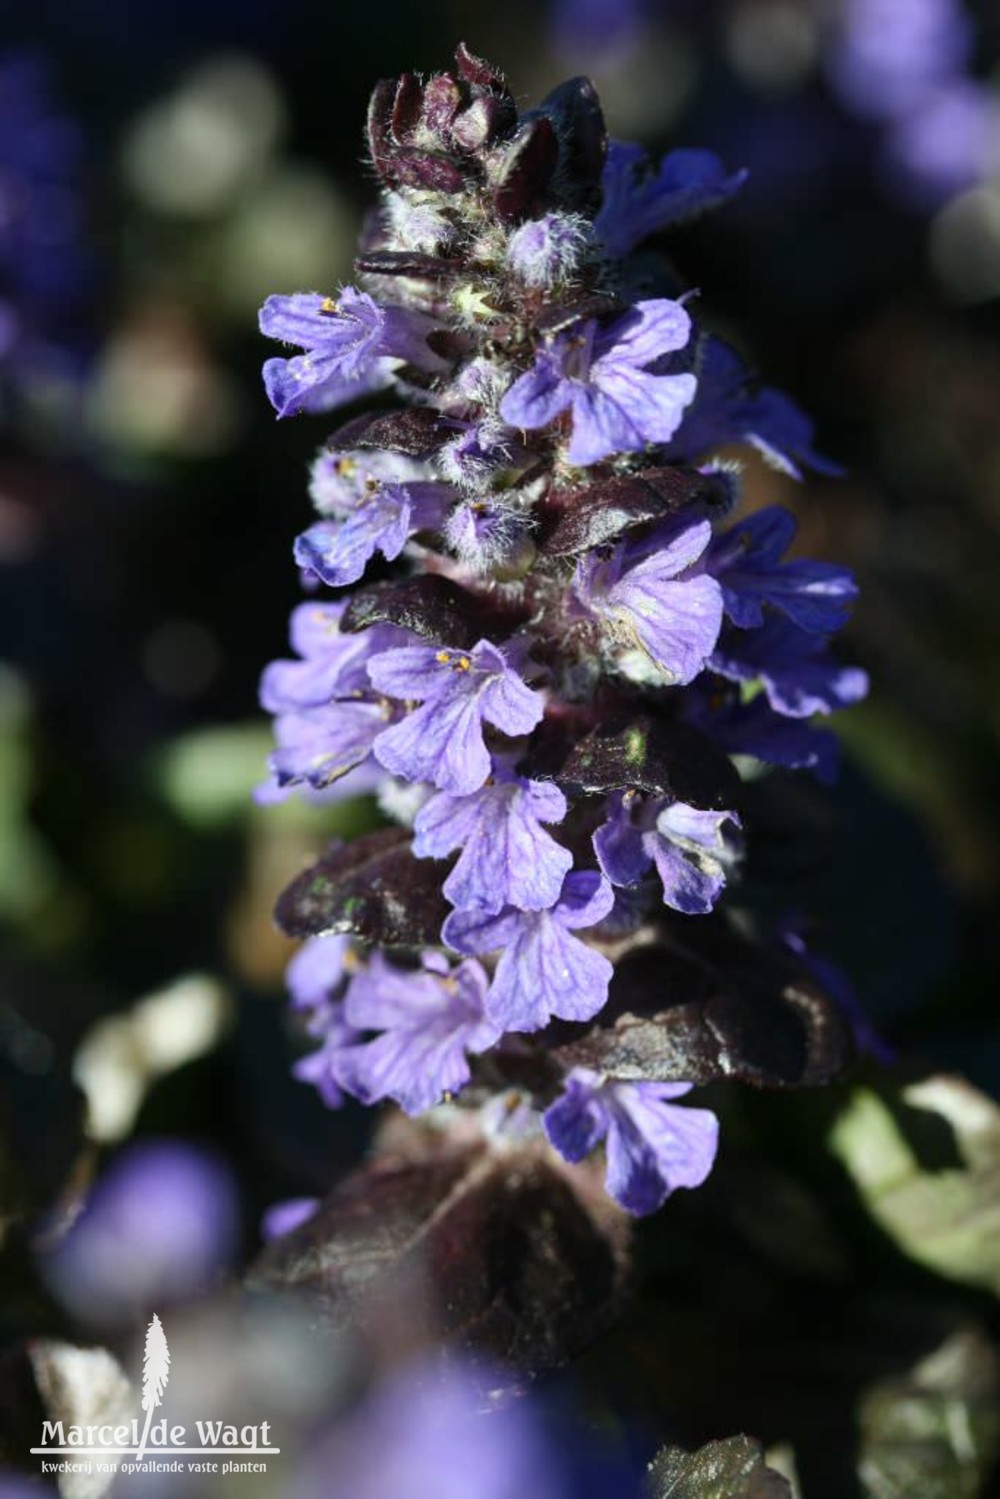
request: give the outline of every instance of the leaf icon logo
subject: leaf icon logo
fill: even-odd
[[[136,1460],[142,1462],[154,1408],[161,1402],[163,1392],[168,1381],[170,1357],[166,1338],[158,1316],[154,1314],[147,1330],[144,1353],[142,1407],[147,1412],[142,1438]]]

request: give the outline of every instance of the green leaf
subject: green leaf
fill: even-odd
[[[852,1177],[872,1217],[901,1250],[923,1266],[949,1279],[1000,1292],[1000,1107],[958,1076],[933,1076],[883,1094],[868,1088],[856,1089],[831,1132],[831,1146]]]
[[[976,1499],[995,1459],[1000,1437],[1000,1361],[994,1348],[978,1329],[968,1328],[954,1334],[901,1378],[886,1379],[869,1388],[859,1405],[860,1449],[858,1472],[868,1499]]]
[[[663,1448],[651,1466],[647,1486],[647,1499],[791,1499],[792,1489],[782,1476],[766,1465],[761,1444],[749,1436],[739,1435],[708,1444],[691,1453],[677,1447]]]

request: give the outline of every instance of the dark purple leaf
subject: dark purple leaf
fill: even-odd
[[[496,212],[503,218],[510,220],[522,219],[544,210],[549,204],[551,182],[558,163],[559,147],[554,129],[549,120],[540,117],[523,126],[497,159],[491,163],[490,176]]]
[[[456,48],[455,57],[457,69],[463,80],[472,85],[490,90],[503,99],[512,100],[504,75],[487,62],[471,52],[463,41]]]
[[[618,718],[584,736],[572,750],[557,776],[558,782],[593,794],[631,788],[712,810],[734,810],[740,805],[742,788],[740,779],[728,757],[700,732],[683,725],[662,722],[645,714],[626,719]]]
[[[406,628],[427,639],[460,649],[470,648],[482,637],[476,622],[477,611],[475,598],[450,579],[432,574],[392,582],[368,584],[355,593],[341,621],[341,629],[348,632],[357,632],[378,623],[387,623]]]
[[[395,80],[383,79],[376,84],[369,102],[367,120],[367,134],[369,150],[374,166],[381,175],[387,163],[392,146],[391,133],[391,120],[393,104],[396,93]]]
[[[424,1130],[421,1150],[380,1156],[339,1184],[308,1223],[270,1244],[250,1275],[252,1289],[287,1288],[310,1295],[336,1323],[377,1323],[405,1287],[408,1300],[420,1297],[420,1318],[449,1340],[531,1369],[558,1365],[604,1330],[617,1308],[626,1272],[627,1223],[600,1188],[600,1176],[589,1170],[560,1166],[540,1142],[494,1153],[487,1144],[460,1145]]]
[[[436,353],[446,360],[453,361],[468,357],[473,347],[473,343],[466,331],[459,329],[438,328],[431,331],[427,336],[427,345]]]
[[[424,96],[424,89],[419,79],[413,74],[405,73],[397,81],[391,107],[391,132],[393,140],[400,145],[408,143],[419,120]]]
[[[368,412],[362,412],[340,425],[327,437],[326,446],[330,452],[348,451],[361,446],[365,446],[364,436],[374,420],[380,420],[379,415]],[[376,444],[366,444],[372,446]]]
[[[423,190],[451,193],[461,192],[465,184],[463,173],[454,162],[442,154],[408,148],[398,148],[388,155],[380,168],[382,177],[389,183],[413,187]]]
[[[561,206],[573,209],[595,209],[600,203],[602,177],[608,137],[602,110],[594,85],[584,76],[565,81],[543,100],[536,112],[552,121],[559,147],[558,176]]]
[[[385,413],[367,414],[346,425],[329,440],[328,446],[335,449],[354,448],[390,450],[416,457],[424,457],[437,451],[444,441],[454,435],[453,429],[429,407],[414,407]]]
[[[632,475],[616,476],[591,481],[586,488],[569,494],[557,495],[561,513],[541,546],[542,552],[554,556],[572,556],[612,540],[630,527],[656,520],[684,509],[697,509],[704,513],[719,511],[729,502],[726,487],[717,477],[679,466],[644,469]]]
[[[275,915],[279,927],[291,937],[305,937],[327,932],[351,933],[374,945],[411,947],[437,943],[442,924],[450,909],[440,890],[447,867],[438,861],[418,860],[412,853],[409,832],[399,828],[387,828],[362,836],[332,851],[296,878],[278,899]]]
[[[444,280],[462,275],[467,270],[461,263],[427,254],[412,252],[375,251],[359,255],[355,260],[354,265],[357,272],[381,275],[404,276],[432,280]]]
[[[602,1021],[579,1039],[556,1048],[554,1055],[564,1067],[584,1066],[624,1079],[709,1083],[726,1077],[764,1088],[826,1085],[844,1071],[855,1054],[850,1026],[834,1000],[822,991],[814,977],[790,958],[737,936],[721,917],[685,918],[683,928],[667,923],[659,943],[638,948],[617,963]]]
[[[543,308],[535,321],[538,330],[545,333],[556,333],[583,319],[605,316],[619,309],[621,305],[617,298],[605,293],[582,293],[551,306]]]
[[[442,147],[446,146],[452,123],[462,103],[462,91],[457,81],[447,74],[437,74],[428,80],[424,88],[421,116],[423,131],[436,138]]]

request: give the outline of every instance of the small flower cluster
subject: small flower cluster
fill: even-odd
[[[496,1119],[496,1098],[517,1074],[553,1147],[572,1163],[606,1141],[609,1191],[632,1213],[652,1212],[675,1187],[699,1185],[714,1161],[718,1123],[709,1111],[678,1106],[692,1074],[583,1066],[569,1041],[613,1013],[608,1000],[621,954],[654,944],[670,922],[709,913],[739,871],[745,824],[732,756],[832,773],[833,738],[812,720],[864,695],[864,673],[838,664],[827,649],[856,593],[842,567],[787,557],[796,527],[789,512],[774,506],[733,522],[740,474],[720,448],[749,443],[786,474],[821,468],[808,420],[781,392],[759,385],[730,347],[698,326],[669,269],[637,246],[727,201],[743,183],[708,152],[677,150],[653,165],[638,146],[609,143],[593,88],[578,78],[521,113],[500,74],[460,46],[454,73],[379,83],[369,111],[369,151],[384,191],[357,258],[359,287],[267,299],[261,330],[303,352],[264,364],[266,390],[279,416],[328,410],[376,393],[396,399],[342,425],[316,458],[310,487],[319,517],[294,546],[305,583],[350,593],[300,605],[291,621],[295,658],[270,665],[261,698],[277,722],[269,795],[371,790],[406,831],[375,833],[334,854],[307,894],[322,907],[288,973],[293,1002],[319,1046],[296,1069],[333,1106],[347,1093],[369,1104],[390,1098],[415,1115],[457,1095]]]
[[[832,31],[827,70],[835,90],[847,108],[883,126],[883,155],[887,178],[919,207],[934,209],[958,193],[996,175],[1000,153],[1000,114],[992,85],[973,73],[971,66],[976,47],[974,17],[960,0],[841,0],[828,18]]]

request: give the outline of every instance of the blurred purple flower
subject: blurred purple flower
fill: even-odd
[[[378,703],[357,701],[335,701],[324,706],[278,716],[275,723],[276,748],[269,758],[269,765],[279,789],[304,784],[316,790],[323,790],[362,764],[370,754],[376,739],[390,718],[387,709]]]
[[[73,325],[92,271],[80,238],[79,180],[83,138],[74,122],[59,113],[51,97],[46,66],[41,58],[23,52],[0,56],[0,373],[16,387],[28,387],[51,376],[78,376],[81,363],[77,329]]]
[[[862,669],[840,665],[827,651],[825,637],[813,635],[776,616],[770,616],[759,630],[730,632],[719,645],[710,659],[710,669],[731,680],[750,683],[760,681],[775,712],[795,718],[808,717],[816,713],[830,713],[858,702],[866,696],[868,684],[867,675]]]
[[[264,1212],[261,1223],[261,1236],[266,1241],[283,1236],[306,1222],[313,1216],[320,1204],[320,1199],[310,1197],[290,1199],[275,1203]]]
[[[357,1033],[345,1018],[343,1002],[327,1001],[316,1008],[310,1015],[307,1027],[308,1033],[321,1041],[321,1046],[297,1060],[292,1069],[292,1074],[298,1080],[313,1086],[326,1106],[332,1109],[338,1108],[344,1103],[344,1091],[339,1074],[340,1059],[344,1048],[357,1040]]]
[[[492,1409],[487,1389],[503,1386],[505,1376],[497,1370],[491,1382],[486,1368],[453,1362],[404,1368],[374,1390],[354,1413],[304,1460],[290,1499],[328,1499],[334,1494],[357,1499],[471,1499],[569,1499],[579,1491],[569,1485],[566,1465],[547,1435],[529,1397]]]
[[[734,349],[720,339],[710,335],[700,339],[696,350],[697,394],[668,450],[673,461],[695,462],[724,445],[746,442],[754,446],[771,465],[799,479],[805,466],[819,473],[837,475],[841,470],[813,449],[814,424],[782,391],[762,385],[753,378]]]
[[[292,1001],[292,1007],[297,1010],[316,1009],[327,1002],[345,974],[345,960],[350,947],[350,939],[346,936],[330,933],[310,938],[303,943],[288,964],[285,975],[286,985]]]
[[[830,78],[842,99],[859,112],[887,121],[922,106],[927,91],[965,67],[972,49],[972,22],[960,0],[840,0],[840,14],[836,17],[834,39],[828,55]]]
[[[707,150],[678,149],[665,155],[655,172],[643,147],[632,143],[611,141],[604,170],[602,207],[594,222],[594,229],[610,256],[623,259],[637,244],[652,234],[684,224],[721,205],[740,190],[748,174],[742,170],[728,176],[718,156]]]
[[[741,629],[759,628],[765,621],[764,605],[779,609],[798,627],[811,633],[832,633],[844,626],[858,589],[849,570],[827,562],[811,560],[782,560],[796,533],[796,522],[792,513],[780,506],[771,506],[751,514],[725,532],[715,537],[705,555],[704,566],[721,583],[725,613]]]
[[[886,136],[883,157],[885,174],[890,184],[918,208],[933,209],[965,189],[989,178],[1000,166],[1000,107],[990,87],[975,79],[960,77],[936,87],[921,102],[919,107],[896,122]]]
[[[80,1215],[54,1249],[40,1256],[40,1269],[57,1296],[82,1320],[117,1324],[143,1316],[149,1309],[196,1296],[210,1288],[230,1265],[238,1245],[238,1202],[232,1174],[219,1158],[202,1149],[175,1141],[162,1140],[132,1144],[113,1160],[91,1190]]]
[[[839,745],[836,736],[828,730],[815,727],[802,718],[790,718],[775,712],[764,693],[758,694],[748,702],[721,694],[713,687],[691,695],[683,708],[685,721],[701,729],[728,753],[747,756],[789,768],[810,770],[823,782],[831,784],[836,776]]]

